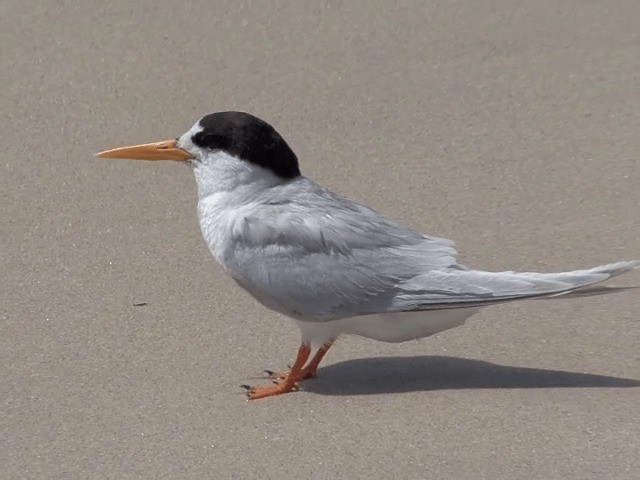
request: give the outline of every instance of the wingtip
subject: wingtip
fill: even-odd
[[[621,262],[623,265],[626,264],[628,269],[627,271],[634,270],[640,270],[640,260],[630,260],[632,261],[622,262]]]
[[[598,267],[592,270],[599,272],[606,273],[613,275],[617,275],[622,274],[628,272],[632,270],[636,270],[640,269],[640,260],[632,260],[630,261],[623,261],[605,265]]]

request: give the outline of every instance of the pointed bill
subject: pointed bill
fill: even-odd
[[[185,161],[192,158],[191,154],[185,150],[177,147],[176,140],[168,140],[164,141],[130,146],[120,147],[100,152],[96,154],[97,157],[106,158],[114,158],[140,160],[164,160]]]

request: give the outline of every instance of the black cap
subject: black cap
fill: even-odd
[[[271,171],[283,179],[291,179],[301,175],[297,157],[285,141],[272,126],[260,119],[247,113],[230,111],[228,112],[218,112],[204,116],[198,123],[204,129],[193,136],[192,140],[195,145],[203,148],[220,149],[247,162],[253,163]]]

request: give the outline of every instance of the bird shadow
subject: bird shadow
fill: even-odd
[[[327,395],[363,395],[438,390],[479,389],[577,388],[627,388],[640,386],[640,380],[584,373],[508,366],[472,359],[442,356],[420,356],[416,357],[392,357],[356,359],[332,364],[320,369],[316,379],[303,383],[304,391]]]

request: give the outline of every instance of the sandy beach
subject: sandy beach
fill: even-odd
[[[222,110],[245,110],[272,123],[298,155],[303,174],[340,193],[359,200],[416,229],[455,241],[463,264],[487,270],[560,271],[640,258],[640,2],[467,1],[449,2],[151,2],[45,2],[0,4],[3,43],[0,100],[5,121],[1,167],[2,354],[1,477],[7,479],[562,479],[634,479],[640,470],[640,290],[599,297],[513,303],[484,309],[465,326],[420,340],[393,345],[355,337],[340,338],[315,378],[288,395],[248,403],[240,384],[267,384],[263,369],[282,370],[295,356],[300,333],[290,320],[260,306],[227,277],[211,256],[199,232],[194,176],[185,164],[96,159],[93,153],[112,147],[178,137],[204,114]],[[612,281],[619,285],[640,284],[640,271]]]

